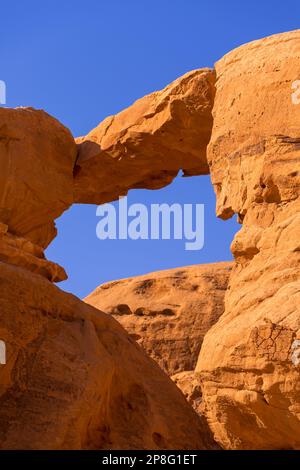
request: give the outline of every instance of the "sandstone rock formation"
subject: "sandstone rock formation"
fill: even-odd
[[[300,449],[300,259],[299,235],[300,231],[300,107],[292,99],[293,83],[300,78],[300,30],[253,42],[230,53],[216,64],[216,70],[205,69],[191,72],[172,83],[164,90],[147,96],[116,116],[108,118],[87,136],[78,140],[78,151],[70,132],[46,113],[28,108],[0,110],[0,339],[6,341],[8,364],[0,367],[0,449],[58,449],[213,448],[215,444],[201,414],[206,414],[217,441],[227,449]],[[115,199],[134,188],[159,188],[171,182],[181,168],[186,176],[210,172],[217,197],[217,214],[225,220],[236,213],[243,225],[231,246],[235,260],[225,298],[225,313],[221,307],[230,269],[228,264],[184,268],[102,286],[87,300],[114,315],[131,332],[131,338],[113,318],[61,291],[51,284],[66,277],[63,269],[45,259],[43,250],[55,236],[54,220],[74,202],[101,203]],[[181,371],[172,378],[198,412],[198,417],[171,380],[142,350],[133,339],[137,339],[169,374]],[[195,374],[193,368],[200,350]]]
[[[55,119],[43,111],[30,108],[20,108],[14,109],[0,108],[0,222],[7,225],[10,233],[19,237],[25,238],[44,249],[56,235],[54,220],[73,203],[72,183],[73,179],[73,169],[77,153],[75,142],[70,132]]]
[[[194,370],[185,371],[175,374],[171,377],[174,382],[177,386],[183,393],[187,400],[198,414],[205,417],[205,407],[202,398],[202,393],[201,384]]]
[[[218,448],[205,421],[194,412],[174,383],[142,350],[113,318],[89,306],[72,296],[61,291],[50,283],[66,278],[63,268],[45,259],[44,249],[55,236],[54,219],[73,203],[73,171],[77,154],[76,144],[68,130],[44,112],[29,108],[12,110],[0,108],[0,339],[5,342],[7,350],[7,364],[0,367],[0,449],[131,449]],[[194,87],[202,89],[195,79]],[[187,124],[182,121],[178,129]],[[186,90],[182,83],[179,90]],[[193,108],[190,113],[193,119]]]
[[[73,192],[72,188],[73,172],[77,151],[75,142],[71,134],[63,125],[43,111],[39,111],[32,108],[20,108],[14,109],[0,108],[0,260],[15,265],[25,267],[29,270],[40,274],[53,282],[61,281],[67,278],[65,270],[56,264],[46,260],[43,250],[56,235],[54,220],[73,203]]]
[[[194,370],[204,336],[211,326],[215,324],[224,310],[224,297],[232,264],[224,262],[204,265],[198,265],[152,273],[142,276],[111,282],[100,286],[84,300],[89,304],[113,315],[154,360],[170,375],[180,372]]]
[[[300,106],[293,104],[291,97],[293,82],[300,77],[300,30],[260,40],[233,51],[216,64],[217,86],[214,110],[214,124],[208,155],[210,169],[217,196],[217,214],[225,219],[237,212],[244,225],[231,244],[236,263],[230,281],[230,288],[226,294],[225,313],[206,335],[196,369],[202,382],[202,390],[210,423],[217,439],[225,448],[244,449],[300,449],[300,392],[299,365],[296,360],[295,340],[300,338],[300,249],[299,244],[300,222],[299,192],[300,160],[299,132],[300,126]]]
[[[42,248],[28,240],[13,235],[8,232],[8,226],[4,224],[0,223],[0,261],[8,263],[16,266],[20,266],[25,268],[32,272],[38,273],[53,282],[58,282],[67,279],[65,271],[61,266],[46,259]]]
[[[175,385],[127,334],[113,318],[89,306],[72,295],[63,292],[41,276],[31,273],[24,269],[0,262],[0,339],[6,343],[7,353],[7,364],[0,367],[0,449],[199,449],[216,447],[206,423],[191,408]]]
[[[108,117],[86,136],[79,139],[79,156],[75,169],[75,202],[100,204],[114,200],[121,196],[126,195],[129,189],[138,188],[157,189],[171,183],[181,168],[185,176],[208,174],[208,168],[206,156],[206,148],[210,138],[212,125],[212,109],[214,93],[214,71],[207,69],[193,71],[176,80],[163,90],[145,96],[128,108],[115,116]]]

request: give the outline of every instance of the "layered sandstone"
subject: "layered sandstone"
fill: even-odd
[[[28,240],[41,247],[45,248],[56,235],[54,220],[64,212],[73,202],[73,192],[72,188],[73,176],[73,169],[77,153],[76,144],[70,132],[55,119],[42,110],[36,110],[32,108],[20,108],[14,109],[0,108],[0,222],[8,226],[8,230],[11,234]]]
[[[129,333],[160,366],[170,375],[180,372],[194,370],[204,336],[211,326],[217,322],[224,310],[224,298],[232,265],[230,262],[198,265],[152,273],[142,276],[111,282],[100,286],[85,299],[86,302],[114,316]]]
[[[300,30],[267,38],[244,46],[230,53],[216,64],[217,81],[212,138],[208,150],[208,158],[213,182],[217,196],[217,214],[226,219],[236,212],[244,224],[231,245],[236,262],[225,299],[225,312],[205,337],[197,366],[209,421],[217,439],[224,447],[234,449],[300,449],[300,388],[298,356],[296,339],[300,339],[300,248],[299,244],[300,222],[299,192],[300,160],[299,132],[300,126],[300,106],[294,105],[291,98],[293,82],[300,77]]]
[[[0,223],[0,261],[16,266],[20,266],[27,269],[32,272],[39,274],[46,278],[52,282],[58,282],[68,279],[65,271],[61,266],[46,259],[43,249],[37,245],[26,239],[12,235],[8,231],[8,226]]]
[[[128,190],[136,188],[158,189],[172,182],[182,168],[184,176],[208,174],[208,168],[206,156],[206,148],[210,138],[212,125],[212,111],[215,75],[213,70],[201,69],[190,72],[176,80],[161,91],[152,93],[140,99],[127,109],[114,116],[108,117],[86,136],[77,140],[79,145],[79,156],[75,166],[74,193],[74,202],[100,204],[114,200],[127,194]]]
[[[75,297],[60,290],[44,278],[29,271],[0,262],[0,339],[6,343],[7,365],[0,365],[0,449],[199,449],[216,447],[205,421],[197,416],[175,385],[129,336],[113,318],[80,301]]]

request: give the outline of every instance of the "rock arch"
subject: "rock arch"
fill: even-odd
[[[78,140],[79,153],[69,132],[55,120],[42,112],[30,109],[0,110],[0,259],[6,263],[4,269],[11,269],[7,264],[20,265],[53,281],[62,279],[65,273],[44,259],[43,250],[55,235],[53,220],[74,202],[100,203],[115,199],[132,188],[158,188],[170,183],[180,168],[187,175],[210,173],[217,197],[217,215],[225,219],[237,213],[243,225],[232,244],[235,262],[226,296],[225,313],[205,337],[198,361],[197,370],[201,381],[209,422],[219,443],[226,448],[300,448],[300,409],[299,368],[291,360],[291,346],[299,337],[299,224],[299,147],[300,109],[291,99],[291,85],[299,76],[300,48],[300,30],[253,42],[230,53],[217,63],[215,71],[207,69],[191,72],[162,91],[149,95],[115,117],[108,118],[87,136]],[[113,176],[115,184],[109,188],[108,179]],[[85,313],[94,316],[80,304]],[[109,440],[106,432],[100,438]],[[129,396],[133,389],[128,386]]]

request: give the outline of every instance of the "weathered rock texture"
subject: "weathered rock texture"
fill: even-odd
[[[8,232],[8,226],[0,223],[0,261],[8,263],[16,266],[20,266],[45,277],[53,282],[58,282],[67,279],[67,276],[63,268],[57,264],[47,260],[45,257],[43,249],[30,241],[13,235]]]
[[[77,153],[75,142],[70,132],[55,119],[43,111],[30,108],[20,108],[14,109],[0,108],[0,222],[7,225],[10,233],[19,237],[25,238],[44,249],[56,235],[54,219],[61,215],[73,202],[73,192],[72,188],[73,176],[73,169]]]
[[[199,449],[216,447],[205,421],[194,412],[175,385],[129,336],[113,318],[91,307],[69,294],[64,293],[44,278],[29,271],[0,262],[0,338],[7,343],[7,364],[0,367],[0,449]]]
[[[202,382],[202,390],[210,423],[217,439],[225,448],[244,449],[281,449],[300,448],[300,393],[299,366],[292,360],[298,352],[293,349],[294,340],[300,337],[300,268],[299,264],[300,250],[299,242],[300,226],[299,187],[300,163],[300,107],[291,102],[292,83],[300,77],[300,30],[264,39],[239,48],[226,56],[216,64],[217,84],[212,137],[208,152],[208,159],[217,196],[217,213],[225,219],[235,213],[239,214],[244,226],[232,242],[232,251],[236,260],[225,302],[225,313],[206,335],[200,354],[197,369]]]
[[[170,375],[187,370],[194,370],[204,336],[211,326],[215,324],[224,310],[224,297],[232,264],[225,262],[205,265],[198,265],[152,273],[142,276],[111,282],[100,286],[85,299],[86,302],[114,316],[125,328],[129,333],[162,368]]]
[[[208,168],[206,156],[206,148],[210,138],[212,125],[212,111],[215,75],[211,69],[194,70],[178,79],[161,91],[152,93],[138,100],[130,107],[115,116],[108,117],[85,137],[78,139],[79,147],[79,156],[75,169],[75,202],[100,204],[114,200],[126,194],[129,189],[138,188],[157,189],[171,183],[181,168],[185,176],[208,174]]]
[[[113,318],[61,291],[49,282],[66,278],[63,269],[45,259],[43,250],[55,236],[54,220],[73,202],[103,203],[117,198],[133,188],[159,188],[171,182],[181,168],[185,175],[206,174],[209,166],[217,197],[217,215],[226,219],[237,213],[243,226],[231,245],[235,261],[225,299],[225,314],[220,307],[230,268],[217,264],[212,276],[212,266],[184,268],[163,273],[103,286],[88,300],[113,313],[168,373],[190,369],[173,378],[199,413],[205,412],[217,440],[227,449],[300,449],[300,281],[300,198],[300,107],[291,100],[293,82],[300,79],[300,30],[251,43],[230,53],[217,63],[215,72],[208,69],[194,71],[177,80],[162,91],[149,95],[115,117],[108,118],[87,136],[79,140],[79,156],[70,132],[44,112],[31,109],[0,110],[0,339],[6,341],[8,364],[0,367],[0,449],[49,449],[212,448],[214,444],[204,419],[196,415],[174,384]],[[206,330],[195,373],[191,372]],[[197,376],[201,382],[202,395],[197,383]],[[207,160],[206,146],[211,137]]]
[[[193,369],[190,371],[185,371],[175,374],[171,377],[174,382],[177,386],[182,392],[187,400],[198,414],[205,417],[205,407],[202,399],[202,395],[201,384],[199,378]]]

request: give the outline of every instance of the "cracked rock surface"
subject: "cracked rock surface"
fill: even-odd
[[[231,246],[235,261],[225,298],[225,312],[204,338],[196,370],[201,383],[208,419],[217,440],[227,449],[300,449],[300,391],[299,368],[293,361],[293,344],[300,336],[300,247],[299,243],[300,225],[300,150],[299,146],[300,106],[294,105],[291,99],[292,84],[300,75],[300,31],[294,31],[250,43],[230,53],[216,64],[217,82],[213,130],[208,152],[208,158],[217,197],[217,213],[225,219],[237,212],[243,224]]]

